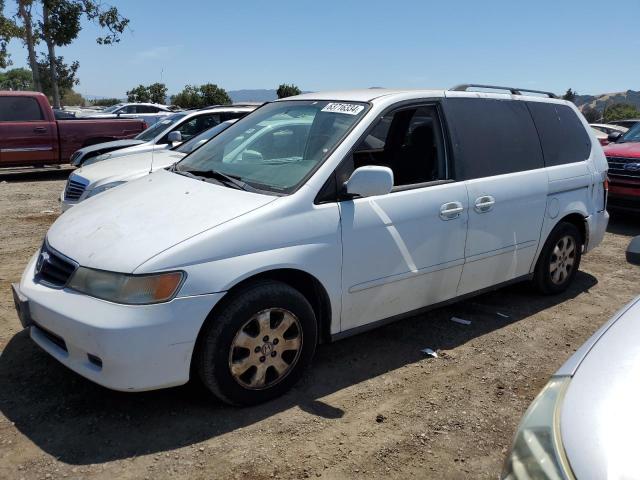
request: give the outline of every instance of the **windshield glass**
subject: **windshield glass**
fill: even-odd
[[[640,122],[638,123],[637,123],[624,134],[619,141],[622,142],[640,142]]]
[[[231,121],[227,121],[220,124],[195,136],[187,141],[174,148],[175,151],[186,154],[190,153],[194,150],[202,145],[218,134],[225,130],[236,121],[231,119]]]
[[[146,142],[152,140],[157,136],[162,133],[165,129],[174,124],[181,119],[187,114],[185,113],[179,113],[164,117],[153,125],[142,132],[137,136],[135,138]]]
[[[283,101],[268,104],[245,117],[179,162],[175,169],[194,173],[216,171],[238,179],[253,187],[263,190],[285,193],[293,191],[306,176],[327,157],[344,136],[362,117],[366,110],[366,104],[350,102],[310,101]]]
[[[124,105],[122,104],[117,104],[110,107],[106,108],[101,111],[104,113],[111,113],[120,108]]]

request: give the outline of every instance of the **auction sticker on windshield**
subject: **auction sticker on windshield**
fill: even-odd
[[[322,112],[341,113],[351,115],[356,115],[360,113],[364,108],[364,106],[344,103],[329,103],[321,110]]]

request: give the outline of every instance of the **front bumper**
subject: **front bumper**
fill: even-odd
[[[29,314],[33,324],[30,328],[30,336],[38,345],[67,367],[94,382],[111,389],[125,391],[137,391],[150,390],[184,384],[189,380],[191,358],[199,330],[212,308],[225,293],[218,293],[187,297],[178,297],[167,303],[134,306],[117,304],[101,300],[66,289],[53,289],[34,282],[35,255],[29,263],[18,288],[19,297],[27,300]]]

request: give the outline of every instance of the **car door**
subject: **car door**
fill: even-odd
[[[458,178],[463,179],[467,189],[469,209],[468,216],[469,221],[465,251],[465,263],[457,295],[462,295],[518,278],[529,274],[539,241],[546,205],[548,178],[536,129],[525,102],[510,99],[476,98],[463,94],[457,98],[447,98],[444,103],[448,126],[452,136]]]
[[[365,326],[384,319],[416,310],[454,297],[462,270],[467,223],[467,195],[465,183],[451,180],[444,134],[438,109],[435,103],[404,107],[384,115],[356,148],[354,152],[336,173],[340,185],[354,169],[366,165],[383,165],[392,169],[395,181],[393,190],[387,195],[342,200],[340,204],[343,256],[342,282],[343,300],[341,327],[343,331]]]
[[[40,164],[59,164],[56,123],[47,120],[45,115],[36,99],[28,96],[0,96],[0,161],[3,165]]]

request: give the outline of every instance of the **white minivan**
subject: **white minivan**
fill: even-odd
[[[607,162],[586,121],[571,103],[513,88],[509,93],[472,92],[469,85],[449,90],[369,90],[305,94],[269,103],[255,110],[173,166],[84,201],[60,217],[50,228],[41,248],[29,262],[14,295],[19,317],[35,342],[69,368],[101,385],[117,390],[140,391],[185,384],[193,372],[219,399],[232,404],[253,404],[273,398],[293,386],[311,360],[318,343],[339,339],[405,316],[518,281],[531,280],[544,294],[565,291],[577,272],[581,256],[602,241],[608,220],[606,209]]]

